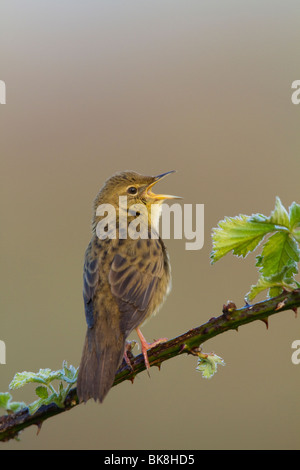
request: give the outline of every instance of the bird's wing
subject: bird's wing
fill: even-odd
[[[159,240],[153,239],[139,239],[138,241],[132,240],[120,246],[118,252],[114,257],[109,274],[109,281],[112,293],[118,300],[119,309],[121,313],[120,324],[122,331],[127,335],[135,328],[141,324],[149,312],[148,308],[155,292],[158,284],[164,273],[164,255],[162,247]]]
[[[95,253],[95,248],[91,242],[86,250],[85,257],[83,275],[83,294],[85,310],[86,320],[89,328],[93,327],[95,319],[93,313],[93,303],[92,301],[97,287],[99,282],[99,257],[97,253]]]

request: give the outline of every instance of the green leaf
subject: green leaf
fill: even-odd
[[[36,393],[39,399],[28,405],[29,411],[32,415],[39,407],[55,402],[59,407],[63,407],[65,399],[71,387],[77,380],[78,369],[71,365],[69,367],[66,361],[63,360],[62,369],[53,372],[50,368],[45,369],[41,369],[36,373],[24,371],[20,373],[16,373],[9,386],[10,389],[17,389],[29,383],[37,383],[41,385],[36,388]],[[51,382],[56,380],[60,380],[58,392],[56,391]],[[64,387],[63,382],[67,383],[67,387]],[[49,390],[51,394],[49,396]]]
[[[44,399],[48,398],[48,389],[44,386],[40,386],[38,387],[37,387],[35,391],[36,391],[37,396]]]
[[[276,196],[275,207],[268,218],[260,213],[249,216],[242,215],[232,218],[226,217],[213,232],[212,236],[213,244],[213,250],[211,254],[211,262],[214,263],[230,251],[235,255],[244,257],[261,243],[265,236],[274,232],[263,245],[262,251],[256,258],[256,265],[259,269],[260,276],[257,283],[252,286],[246,298],[251,300],[262,291],[269,289],[269,296],[276,296],[285,288],[294,288],[299,286],[294,277],[298,272],[298,265],[300,258],[300,205],[293,202],[287,211],[281,202],[280,198]]]
[[[294,239],[290,236],[289,232],[277,232],[272,235],[264,245],[261,255],[257,259],[256,266],[260,267],[260,272],[264,277],[268,277],[282,271],[285,266],[289,266],[293,270],[289,272],[295,274],[298,272],[297,267],[297,263],[299,260],[299,250],[297,244]]]
[[[287,212],[285,208],[282,204],[280,199],[277,195],[275,203],[275,208],[272,212],[269,219],[269,222],[274,224],[283,226],[287,228],[291,227],[290,226],[289,214]]]
[[[290,229],[292,232],[298,228],[300,227],[300,205],[299,205],[294,202],[293,202],[289,209],[289,213]]]
[[[293,230],[293,235],[295,239],[299,244],[300,242],[300,227],[298,227]]]
[[[223,365],[224,367],[225,363],[224,360],[220,357],[214,354],[215,353],[205,354],[199,353],[198,362],[196,369],[196,370],[201,372],[202,373],[202,377],[207,378],[211,378],[217,371],[217,366],[219,365]]]
[[[37,380],[35,380],[36,374],[29,372],[24,371],[20,373],[16,373],[13,379],[9,385],[9,389],[16,389],[20,388],[26,384],[32,382],[37,382]],[[43,381],[39,380],[39,382],[44,383]]]
[[[0,408],[4,408],[6,411],[9,402],[12,398],[11,394],[8,392],[3,392],[5,393],[0,393]]]
[[[278,294],[282,291],[282,286],[281,282],[275,282],[269,279],[267,279],[262,276],[260,276],[256,284],[251,286],[250,290],[247,294],[245,299],[249,302],[251,301],[261,292],[268,289],[272,289],[276,288],[276,293],[278,290]]]
[[[275,297],[279,295],[282,291],[282,287],[276,286],[272,287],[269,288],[269,292],[268,294],[269,298]]]
[[[62,375],[61,379],[68,383],[72,384],[76,382],[77,381],[78,369],[71,365],[68,368],[66,361],[64,361],[63,364]]]
[[[212,263],[217,261],[226,254],[232,250],[235,255],[245,257],[250,252],[254,250],[259,244],[267,233],[269,233],[275,230],[275,225],[266,221],[268,220],[259,214],[250,217],[245,215],[241,215],[233,218],[225,217],[225,219],[219,223],[217,228],[213,229],[213,233],[212,237],[213,241],[213,250],[211,255]]]
[[[29,412],[31,415],[35,413],[44,403],[44,399],[41,398],[37,400],[28,405],[28,408]]]
[[[250,302],[252,300],[261,292],[265,290],[269,289],[269,297],[279,295],[282,291],[282,289],[288,287],[295,282],[292,275],[294,267],[293,265],[289,266],[285,266],[281,271],[274,274],[268,277],[260,276],[258,280],[257,284],[251,286],[250,292],[246,295],[246,300]]]
[[[60,396],[59,397],[56,393],[52,393],[52,394],[45,398],[40,398],[32,403],[28,405],[28,407],[30,414],[34,414],[41,406],[46,406],[52,403],[55,403],[58,407],[63,408],[64,404],[63,405],[63,401]]]
[[[2,408],[6,410],[7,411],[16,412],[25,407],[26,407],[26,404],[23,402],[16,402],[12,401],[12,397],[10,393],[8,392],[3,392],[5,393],[0,393],[0,408]]]
[[[10,412],[15,413],[21,410],[22,409],[27,407],[26,403],[22,402],[11,401],[9,404],[9,411],[12,411]]]
[[[40,369],[38,373],[29,372],[25,371],[20,373],[16,373],[12,381],[9,386],[10,389],[18,389],[29,383],[38,383],[48,385],[51,381],[56,380],[60,380],[64,373],[60,370],[56,371],[51,371],[51,369]]]

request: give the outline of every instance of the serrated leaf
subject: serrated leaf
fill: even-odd
[[[27,406],[31,414],[32,414],[43,405],[47,405],[51,403],[56,403],[56,406],[63,407],[65,399],[72,385],[76,382],[77,378],[78,369],[71,365],[69,367],[66,361],[63,361],[62,370],[53,371],[49,368],[45,369],[41,369],[36,373],[24,371],[20,373],[16,373],[9,386],[10,389],[17,389],[29,383],[37,383],[41,385],[36,388],[36,393],[39,399],[28,405],[22,402],[6,402],[11,399],[10,393],[2,394],[2,400],[6,408],[9,406],[12,411],[14,406],[16,410],[19,404],[19,409]],[[51,382],[59,379],[59,390],[57,393]],[[62,381],[67,382],[65,389]],[[49,389],[51,393],[49,396]],[[0,395],[0,401],[1,399],[1,393]]]
[[[294,288],[299,285],[294,278],[298,271],[298,263],[300,259],[300,205],[293,202],[289,208],[289,214],[282,204],[280,198],[276,196],[275,207],[268,218],[260,213],[249,216],[242,215],[232,218],[225,217],[213,231],[213,249],[210,262],[214,263],[226,254],[231,251],[236,255],[245,257],[249,252],[254,250],[263,240],[266,234],[272,234],[263,246],[262,253],[256,257],[256,265],[259,269],[260,275],[257,284],[253,285],[246,298],[251,301],[256,295],[264,290],[268,289],[271,296],[276,296],[285,288]]]
[[[223,365],[224,367],[225,363],[224,360],[220,357],[212,353],[210,354],[203,354],[199,353],[198,363],[196,369],[196,370],[201,372],[202,373],[202,377],[207,378],[211,378],[217,371],[217,366],[219,365]]]
[[[300,205],[293,202],[290,207],[289,210],[289,214],[290,230],[293,231],[298,228],[300,227]]]
[[[290,236],[289,232],[277,232],[272,235],[264,245],[261,256],[257,257],[257,261],[256,266],[260,267],[260,272],[264,277],[268,277],[282,271],[285,266],[289,266],[290,270],[290,274],[297,274],[297,264],[299,260],[299,249],[294,239]]]
[[[0,408],[4,408],[6,411],[9,402],[12,398],[11,394],[8,392],[2,392],[4,393],[0,393]]]
[[[251,286],[250,292],[246,295],[246,300],[250,302],[252,300],[261,292],[268,289],[273,293],[277,295],[282,292],[283,287],[286,287],[290,285],[295,282],[293,278],[292,274],[294,267],[292,266],[285,266],[281,271],[273,275],[268,277],[260,276],[258,280],[257,284]]]
[[[270,218],[262,214],[258,214],[259,213],[255,214],[251,214],[253,215],[249,217],[249,221],[259,223],[265,224],[269,224],[270,222]]]
[[[213,263],[217,261],[226,254],[232,250],[235,255],[244,257],[250,252],[254,250],[259,244],[267,233],[269,233],[275,230],[275,225],[271,223],[267,223],[263,216],[259,215],[255,215],[250,217],[245,215],[240,215],[240,216],[232,218],[227,217],[219,223],[217,228],[213,229],[213,233],[212,237],[213,241],[213,249],[211,257]]]
[[[25,371],[20,373],[16,373],[14,377],[9,386],[10,389],[18,389],[29,383],[39,383],[44,385],[48,385],[52,380],[60,380],[63,374],[61,370],[55,371],[51,371],[51,369],[40,369],[38,373],[29,372]]]
[[[44,399],[48,398],[49,392],[48,394],[48,389],[44,386],[41,386],[37,387],[35,391],[36,391],[37,396],[43,399]]]
[[[285,208],[282,204],[280,199],[277,195],[275,203],[275,208],[272,212],[269,219],[270,222],[276,225],[280,225],[285,227],[288,228],[290,227],[289,215]]]
[[[293,236],[298,243],[300,243],[300,229],[298,226],[296,229],[295,227],[292,233],[293,233]]]
[[[269,294],[268,294],[270,298],[275,297],[277,297],[282,291],[282,287],[276,286],[275,287],[271,287],[269,290]]]
[[[61,380],[63,376],[63,370],[51,371],[51,369],[40,369],[40,370],[37,374],[37,376],[43,379],[45,384],[47,385],[52,382],[50,381],[57,380]]]
[[[282,290],[282,288],[278,282],[271,281],[261,276],[256,284],[251,286],[250,290],[247,294],[245,299],[249,302],[253,300],[259,293],[263,291],[271,288],[275,288],[275,287],[281,290]]]
[[[26,407],[27,407],[26,403],[22,402],[11,401],[9,404],[9,410],[15,413]]]
[[[27,405],[23,402],[18,402],[12,401],[12,395],[8,392],[3,392],[5,393],[0,393],[0,408],[4,409],[7,411],[16,412],[25,407]]]
[[[64,407],[64,402],[66,395],[66,389],[63,389],[59,395],[54,395],[50,402],[49,403],[49,404],[53,402],[59,407],[62,408]]]
[[[49,397],[44,398],[40,398],[32,403],[28,405],[27,404],[29,411],[30,414],[34,414],[41,406],[46,406],[52,403],[56,403],[60,408],[62,406],[60,400],[59,401],[56,393],[53,393],[48,396]]]
[[[28,405],[28,408],[29,412],[31,415],[35,413],[44,403],[44,399],[40,398],[39,399],[35,401]]]
[[[64,360],[63,364],[63,368],[62,372],[63,372],[62,378],[65,382],[73,384],[74,383],[77,381],[77,375],[78,369],[71,365],[68,367],[66,362]]]
[[[9,385],[9,389],[18,389],[24,386],[25,384],[33,382],[41,383],[45,383],[43,379],[37,377],[37,374],[30,372],[25,371],[20,373],[16,373],[13,379]]]

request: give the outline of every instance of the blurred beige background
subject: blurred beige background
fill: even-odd
[[[82,298],[82,267],[84,251],[89,241],[92,201],[105,179],[118,170],[131,169],[147,174],[156,174],[173,169],[179,171],[160,184],[160,189],[183,196],[185,203],[205,203],[205,245],[201,251],[185,251],[184,240],[167,241],[173,272],[173,290],[161,312],[143,328],[147,340],[164,336],[172,338],[220,313],[224,302],[231,298],[240,307],[251,284],[256,282],[255,253],[243,261],[229,256],[210,266],[211,230],[224,216],[272,212],[277,194],[287,208],[295,199],[299,204],[299,108],[291,103],[291,83],[299,78],[299,4],[297,0],[277,1],[135,0],[70,1],[2,0],[0,8],[0,79],[6,82],[8,104],[0,106],[1,132],[1,320],[0,339],[6,341],[7,365],[0,365],[0,390],[5,392],[16,371],[60,368],[63,358],[75,366],[79,363],[86,329]],[[33,426],[20,435],[21,441],[2,444],[2,449],[246,449],[299,449],[299,403],[300,367],[291,363],[291,343],[300,337],[300,324],[291,311],[270,318],[269,332],[260,321],[219,336],[204,345],[204,350],[222,356],[226,363],[211,380],[204,380],[196,370],[196,358],[184,356],[165,362],[161,370],[151,369],[151,379],[143,372],[132,385],[129,381],[113,388],[101,406],[91,402],[45,422],[38,437]],[[13,393],[15,400],[34,401],[34,386]]]

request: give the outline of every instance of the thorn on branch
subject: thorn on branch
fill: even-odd
[[[268,321],[268,317],[260,320],[266,325],[266,329],[268,330],[269,325]]]
[[[34,423],[37,427],[38,428],[37,431],[36,435],[39,435],[40,431],[42,427],[43,422],[41,421],[37,421],[39,422]]]
[[[297,317],[297,307],[293,307],[292,310],[294,312],[295,316],[296,319]]]

